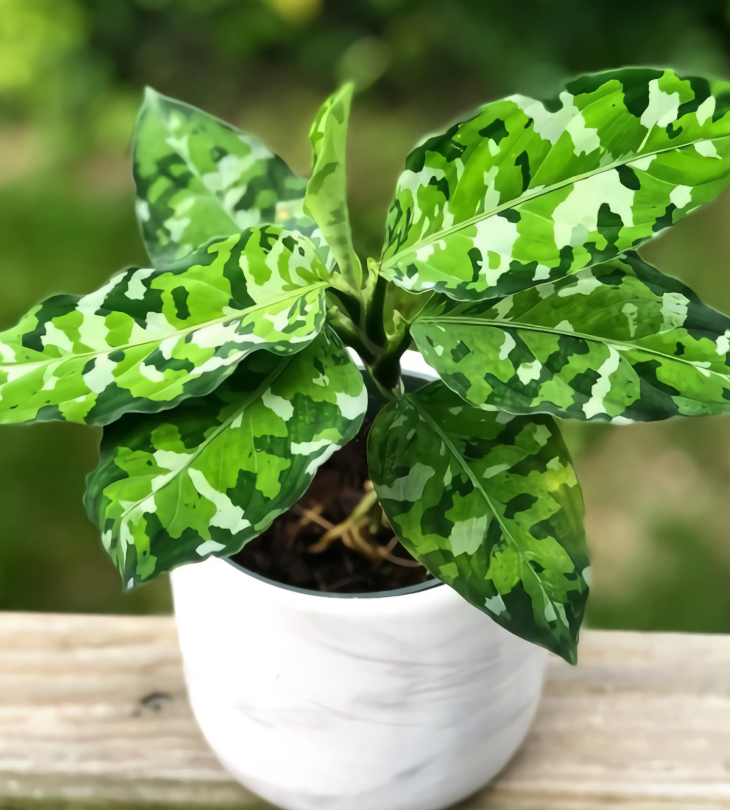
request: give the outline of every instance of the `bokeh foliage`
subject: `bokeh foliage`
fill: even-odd
[[[308,172],[307,126],[322,99],[342,80],[354,79],[364,91],[355,99],[350,142],[350,196],[356,248],[377,254],[382,241],[385,209],[405,156],[417,139],[488,99],[513,92],[549,94],[565,75],[629,64],[668,65],[680,69],[730,77],[730,20],[727,2],[714,1],[530,0],[518,4],[463,0],[169,0],[0,0],[0,330],[10,325],[37,300],[62,290],[80,294],[94,289],[120,267],[143,261],[144,251],[134,223],[133,192],[127,148],[144,84],[205,108],[264,138],[300,173]],[[604,426],[573,427],[568,434],[585,492],[595,575],[590,617],[601,626],[714,631],[730,631],[730,539],[726,528],[730,523],[730,419],[718,418],[616,429]],[[89,429],[53,424],[3,429],[0,441],[0,609],[139,611],[168,609],[169,597],[164,581],[124,595],[81,504],[85,474],[95,465],[98,437]],[[725,196],[705,212],[687,219],[643,253],[646,258],[690,284],[703,297],[730,313],[730,270],[728,264],[730,200]]]

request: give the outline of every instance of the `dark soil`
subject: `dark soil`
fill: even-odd
[[[372,488],[368,478],[366,458],[366,440],[372,420],[366,420],[358,436],[319,468],[307,493],[291,510],[277,518],[269,529],[249,543],[231,559],[246,569],[283,584],[311,590],[341,593],[363,593],[393,590],[422,583],[431,578],[424,567],[415,563],[411,556],[395,539],[392,529],[383,522],[381,509],[376,505],[368,514],[367,525],[359,531],[364,540],[376,549],[370,556],[381,556],[386,549],[396,560],[403,560],[404,564],[385,559],[372,559],[346,546],[342,539],[337,539],[325,550],[316,553],[310,550],[328,532],[328,526],[344,522]],[[306,512],[321,520],[326,525],[320,525],[309,518]]]

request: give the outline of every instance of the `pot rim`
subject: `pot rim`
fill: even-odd
[[[326,592],[292,586],[269,579],[246,568],[228,557],[222,559],[235,569],[264,584],[272,586],[278,589],[291,592],[299,595],[350,600],[355,599],[373,599],[403,596],[432,589],[445,584],[440,580],[434,577],[425,582],[401,588],[384,591],[380,591],[357,593],[348,593]]]
[[[429,590],[444,585],[442,581],[434,577],[422,583],[392,590],[357,593],[337,593],[320,591],[292,586],[272,580],[248,569],[228,557],[222,559],[235,569],[255,579],[264,584],[272,586],[278,589],[301,595],[350,600],[363,599],[379,599],[402,596]],[[420,353],[412,350],[407,350],[401,360],[402,369],[410,376],[429,382],[438,379],[433,369],[428,366]],[[362,362],[357,354],[350,348],[349,353],[360,369],[365,370]]]

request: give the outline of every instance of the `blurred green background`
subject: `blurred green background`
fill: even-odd
[[[300,173],[308,172],[307,127],[320,102],[342,79],[355,78],[364,88],[353,111],[349,156],[351,209],[358,247],[370,255],[379,252],[386,207],[407,152],[416,140],[487,100],[510,93],[549,94],[566,75],[630,64],[651,64],[730,77],[730,12],[727,1],[531,0],[511,4],[474,0],[7,0],[0,0],[0,329],[8,327],[37,300],[55,292],[90,292],[121,266],[146,262],[133,215],[133,196],[128,143],[144,85],[201,106],[262,137]],[[628,427],[569,426],[568,436],[584,489],[595,572],[589,620],[593,626],[684,631],[730,631],[730,417]],[[99,612],[156,612],[170,609],[169,589],[165,578],[126,595],[81,505],[85,474],[95,465],[99,434],[94,430],[65,425],[43,425],[0,430],[0,609]],[[665,271],[681,277],[718,308],[730,313],[730,194],[689,218],[643,251]]]

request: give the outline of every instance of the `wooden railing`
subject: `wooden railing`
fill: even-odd
[[[217,763],[198,732],[186,699],[173,619],[165,617],[106,617],[0,613],[0,808],[98,809],[167,808],[265,808],[264,804],[233,782]],[[542,704],[530,736],[517,757],[492,786],[463,805],[460,810],[592,810],[597,807],[630,810],[712,810],[730,807],[730,637],[600,632],[584,632],[577,669],[552,659]]]

